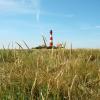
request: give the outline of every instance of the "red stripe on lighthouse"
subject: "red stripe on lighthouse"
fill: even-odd
[[[53,37],[50,37],[50,40],[53,40]]]
[[[52,30],[50,32],[50,47],[53,47],[53,41]]]

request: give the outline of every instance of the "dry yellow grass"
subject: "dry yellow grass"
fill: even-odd
[[[42,49],[44,50],[30,50],[32,51],[24,50],[0,50],[0,100],[99,100],[100,98],[100,50],[87,50],[83,49],[71,50],[64,49],[50,50],[46,50]]]

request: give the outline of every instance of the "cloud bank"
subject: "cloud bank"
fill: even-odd
[[[13,12],[19,14],[24,14],[22,13],[29,14],[34,14],[36,16],[36,20],[38,23],[40,19],[40,15],[48,16],[59,17],[68,18],[72,18],[76,15],[72,14],[64,14],[58,13],[58,14],[53,12],[43,11],[40,9],[41,5],[41,0],[0,0],[0,13],[8,12],[10,14]]]
[[[29,13],[37,15],[36,16],[36,20],[39,21],[40,13],[40,0],[0,0],[0,13],[3,12],[8,12],[12,13],[10,12],[19,13]]]

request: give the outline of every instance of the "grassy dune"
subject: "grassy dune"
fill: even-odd
[[[56,50],[30,50],[32,51],[24,50],[0,50],[0,100],[100,100],[100,50],[93,50],[79,49],[71,51],[71,50],[62,49],[58,49]]]

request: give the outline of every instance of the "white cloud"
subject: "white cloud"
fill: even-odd
[[[40,15],[40,0],[0,0],[0,13],[3,12],[9,12],[22,13],[31,13],[32,15],[32,13],[36,15],[36,20],[39,21]]]
[[[11,0],[0,0],[0,10],[3,11],[14,8],[17,6],[15,2]]]
[[[35,9],[36,13],[36,18],[37,22],[39,22],[40,16],[40,12],[41,14],[40,9],[40,0],[32,0],[33,9]]]
[[[100,29],[100,25],[99,25],[95,27],[98,29]]]
[[[75,16],[74,14],[67,14],[59,13],[47,12],[41,12],[41,14],[49,16],[60,17],[71,18]]]
[[[12,12],[21,14],[26,13],[24,14],[28,13],[26,14],[30,13],[28,14],[34,14],[36,17],[37,22],[39,22],[40,18],[40,15],[48,16],[59,17],[67,18],[71,18],[76,15],[71,14],[67,14],[55,13],[46,11],[45,13],[45,11],[41,11],[40,7],[41,5],[41,0],[0,0],[0,13],[2,13],[6,12],[7,14],[7,11],[9,15],[9,12]]]

